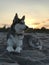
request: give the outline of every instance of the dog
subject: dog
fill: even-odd
[[[37,48],[41,50],[42,48],[41,41],[39,39],[38,40],[36,36],[30,35],[26,35],[26,38],[25,35],[24,34],[27,29],[29,29],[27,25],[26,27],[24,20],[25,20],[25,16],[24,16],[20,19],[19,17],[18,19],[18,14],[16,12],[15,18],[14,16],[13,22],[10,28],[9,32],[7,36],[7,46],[6,50],[9,52],[14,52],[21,53],[22,48],[23,50],[24,42],[23,44],[24,37],[27,39],[24,41],[27,41],[27,43],[25,42],[26,45],[25,46],[28,44],[28,46],[33,48]]]
[[[9,52],[15,52],[20,53],[22,49],[23,44],[23,40],[24,36],[23,34],[26,29],[28,28],[25,24],[24,19],[25,21],[25,17],[24,15],[21,19],[19,18],[18,17],[17,12],[16,14],[13,21],[12,26],[11,24],[10,30],[7,36],[7,46],[6,50]]]

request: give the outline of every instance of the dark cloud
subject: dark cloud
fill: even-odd
[[[45,23],[45,21],[41,22],[44,23]]]
[[[41,23],[32,23],[35,25],[39,25]]]
[[[49,27],[49,25],[44,25],[44,27]]]

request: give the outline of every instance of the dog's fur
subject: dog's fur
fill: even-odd
[[[26,29],[28,29],[28,27],[26,26],[24,21],[25,17],[24,15],[21,19],[19,19],[17,13],[16,16],[15,16],[12,24],[9,32],[7,36],[7,42],[8,46],[7,44],[7,50],[10,52],[16,52],[20,53],[22,49],[23,45],[23,41],[24,35],[23,34]],[[30,45],[28,46],[31,46],[33,48],[37,48],[42,49],[42,46],[39,40],[34,37],[30,35],[29,37],[28,35],[28,38],[26,40],[28,39],[28,43],[26,43]]]
[[[24,35],[23,34],[24,32],[27,28],[27,26],[26,26],[24,21],[25,17],[24,15],[21,19],[19,19],[17,13],[16,16],[15,16],[12,24],[8,35],[7,36],[7,42],[8,46],[7,44],[7,50],[10,52],[16,52],[20,53],[20,52],[22,49],[23,41]]]

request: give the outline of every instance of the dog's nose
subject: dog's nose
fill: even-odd
[[[25,27],[28,28],[28,26]]]
[[[28,28],[28,26],[26,26],[25,30],[29,29]]]

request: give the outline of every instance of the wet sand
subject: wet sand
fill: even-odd
[[[29,49],[31,48],[27,49],[29,48],[22,50],[21,54],[19,54],[12,52],[14,53],[8,53],[10,52],[6,51],[6,46],[7,46],[6,42],[7,40],[6,39],[7,33],[5,33],[1,32],[0,35],[0,65],[19,65],[17,64],[22,65],[49,65],[49,34],[43,33],[36,33],[36,36],[40,39],[41,39],[43,47],[43,49],[41,51],[37,49]],[[27,47],[27,46],[26,45],[26,47]]]

